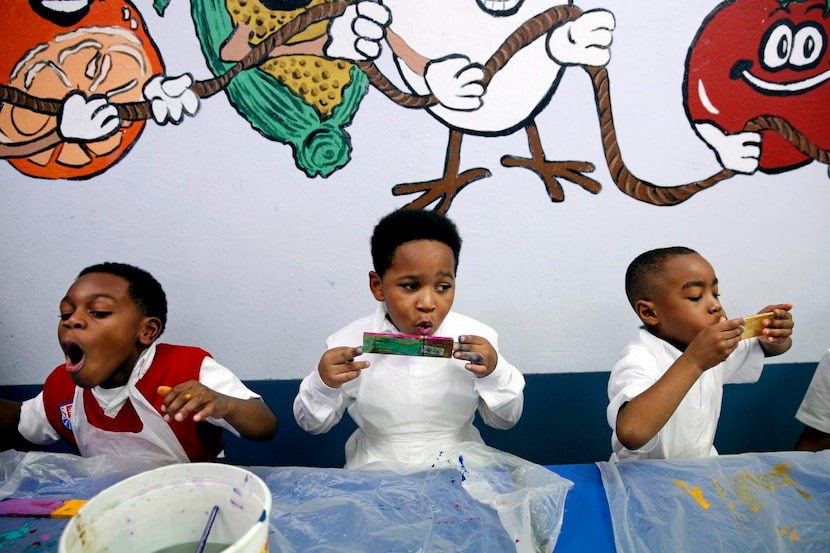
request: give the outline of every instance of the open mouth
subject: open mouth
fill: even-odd
[[[480,8],[487,13],[497,16],[507,16],[515,14],[521,6],[524,0],[476,0]]]
[[[73,373],[78,372],[82,366],[85,356],[83,349],[77,344],[73,342],[67,342],[63,344],[63,348],[66,358],[66,368],[68,372]]]

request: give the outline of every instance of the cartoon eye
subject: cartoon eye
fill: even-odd
[[[798,29],[793,39],[793,45],[790,60],[791,65],[801,68],[814,65],[823,55],[825,49],[826,43],[825,37],[821,28],[812,24],[806,24]]]
[[[786,65],[789,59],[793,44],[793,33],[792,24],[788,21],[782,21],[767,32],[765,40],[762,43],[761,60],[764,66],[770,70],[774,70],[779,69]]]

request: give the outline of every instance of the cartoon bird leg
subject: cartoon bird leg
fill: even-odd
[[[423,209],[437,201],[434,211],[444,214],[448,211],[454,198],[464,187],[473,182],[491,175],[490,171],[484,168],[476,168],[459,173],[461,144],[463,136],[462,132],[452,129],[450,133],[446,159],[444,176],[439,179],[416,183],[403,183],[392,187],[392,193],[396,196],[422,192],[422,195],[405,206],[406,209]]]
[[[586,176],[582,173],[594,171],[595,167],[591,162],[571,161],[550,161],[545,159],[545,154],[543,150],[536,122],[531,122],[526,128],[531,158],[525,158],[506,155],[501,158],[502,165],[506,167],[522,167],[533,171],[539,175],[546,184],[548,194],[553,202],[564,202],[564,191],[557,177],[573,182],[591,193],[596,194],[602,189],[599,182]]]

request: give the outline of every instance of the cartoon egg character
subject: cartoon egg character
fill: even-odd
[[[389,8],[393,16],[392,30],[403,38],[411,49],[430,60],[437,60],[452,55],[465,55],[472,61],[483,65],[505,40],[527,20],[551,7],[556,3],[538,1],[522,2],[466,0],[448,3],[444,0],[387,0],[383,3]],[[563,67],[548,55],[544,39],[535,41],[518,52],[496,75],[489,84],[481,108],[468,111],[453,110],[440,105],[430,108],[430,112],[448,125],[475,134],[495,135],[507,134],[524,126],[532,114],[541,110],[555,91],[563,72]],[[407,84],[418,94],[426,94],[430,91],[424,78],[402,62],[398,57],[398,67]]]
[[[830,7],[826,0],[731,0],[720,5],[707,17],[689,51],[684,89],[687,115],[699,131],[707,125],[714,125],[726,134],[739,133],[755,116],[777,116],[783,118],[811,143],[821,149],[830,149],[830,53],[828,46],[830,31]],[[773,131],[763,131],[757,168],[770,173],[780,172],[809,163],[812,159],[800,151],[787,139]]]
[[[613,14],[605,10],[594,10],[590,13],[575,9],[560,21],[549,21],[550,27],[538,35],[528,31],[528,22],[538,16],[544,20],[552,9],[571,6],[570,2],[510,0],[459,0],[451,3],[441,0],[385,0],[393,19],[386,36],[400,74],[409,88],[418,95],[433,95],[438,103],[428,107],[429,112],[451,130],[444,176],[435,180],[397,185],[392,189],[395,195],[421,193],[420,197],[408,204],[408,208],[424,208],[433,204],[436,211],[446,212],[456,194],[469,183],[491,175],[485,167],[459,172],[461,140],[464,134],[491,136],[507,135],[522,128],[526,129],[531,158],[505,155],[500,162],[507,167],[521,167],[535,172],[544,182],[551,200],[557,202],[565,200],[559,179],[568,180],[595,194],[601,189],[600,184],[582,173],[593,171],[593,164],[583,161],[551,161],[546,158],[534,119],[555,93],[565,68],[570,65],[604,66],[610,58],[609,48],[614,24]],[[483,69],[492,56],[502,53],[502,45],[523,33],[530,38],[509,56],[486,83]]]

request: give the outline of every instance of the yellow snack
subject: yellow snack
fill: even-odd
[[[764,328],[763,321],[765,319],[774,319],[774,312],[767,312],[751,316],[744,317],[744,329],[740,339],[746,339],[761,335]]]

